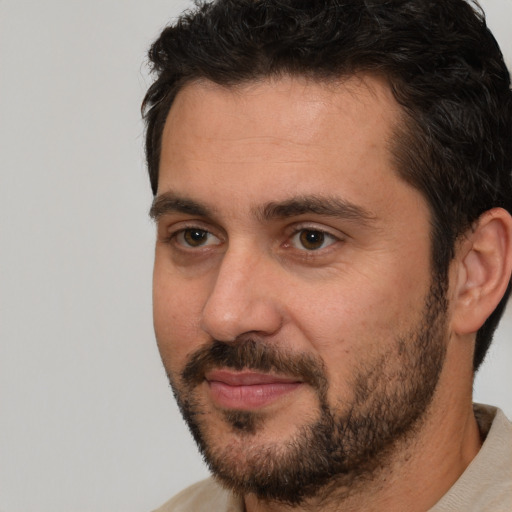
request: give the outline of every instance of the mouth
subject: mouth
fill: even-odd
[[[207,372],[205,376],[213,402],[222,409],[243,410],[249,411],[262,408],[275,402],[298,389],[304,383],[294,378],[278,375],[245,371],[239,372],[218,369]]]

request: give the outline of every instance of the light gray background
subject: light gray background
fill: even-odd
[[[0,509],[4,512],[130,512],[151,510],[187,484],[207,475],[172,400],[153,338],[151,314],[151,277],[153,228],[147,216],[151,196],[142,157],[142,127],[138,107],[149,82],[144,65],[146,48],[168,21],[189,4],[184,1],[143,0],[0,0]],[[475,399],[499,405],[511,416],[512,311],[510,307],[491,353],[476,382]],[[512,1],[489,0],[481,2],[510,65],[512,58]]]

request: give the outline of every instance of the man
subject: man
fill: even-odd
[[[219,0],[186,13],[155,42],[149,54],[157,77],[145,98],[147,157],[154,198],[151,214],[158,224],[154,280],[154,322],[159,349],[176,399],[214,477],[182,492],[159,510],[164,511],[469,511],[512,510],[512,426],[500,411],[471,403],[473,376],[484,357],[509,294],[512,263],[512,99],[509,76],[498,47],[479,12],[462,0]]]

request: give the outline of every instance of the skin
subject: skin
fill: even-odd
[[[384,82],[373,78],[350,78],[339,84],[322,84],[285,76],[229,89],[203,81],[185,86],[175,100],[164,129],[155,215],[158,235],[154,271],[154,322],[159,349],[166,369],[179,389],[180,375],[192,353],[216,339],[234,343],[248,336],[294,354],[308,354],[323,361],[329,386],[326,399],[331,407],[342,409],[353,399],[353,381],[358,369],[383,356],[396,354],[396,336],[419,325],[432,278],[430,259],[430,213],[422,195],[398,177],[389,148],[394,126],[399,122],[400,110]],[[330,503],[327,496],[312,499],[294,510],[420,511],[430,508],[450,488],[479,450],[480,438],[471,407],[473,326],[462,328],[476,299],[469,292],[482,273],[476,270],[482,259],[471,253],[474,242],[463,242],[451,267],[445,340],[446,357],[434,398],[419,427],[393,449],[384,469],[340,502]],[[246,452],[271,444],[279,446],[318,416],[318,399],[312,387],[302,382],[255,405],[254,394],[244,398],[242,386],[236,386],[239,399],[222,400],[209,381],[199,384],[195,396],[201,404],[209,443],[218,448],[227,447],[234,463],[243,465]],[[306,197],[334,199],[346,207],[337,215],[287,212],[285,216],[262,215],[269,203],[284,203]],[[250,437],[229,427],[223,413],[229,408],[256,410],[264,417]],[[247,494],[244,501],[248,512],[288,509]],[[326,233],[322,247],[310,251],[300,243],[305,230]],[[206,241],[197,247],[188,244],[192,228],[208,233]],[[176,197],[194,201],[194,209],[176,208]]]

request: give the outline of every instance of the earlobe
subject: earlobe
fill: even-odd
[[[460,334],[468,334],[476,332],[495,309],[506,291],[512,272],[512,217],[505,209],[495,208],[484,213],[476,222],[459,245],[457,251],[454,281],[455,286],[452,296],[452,331]]]

